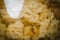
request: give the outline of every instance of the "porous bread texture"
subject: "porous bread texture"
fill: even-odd
[[[19,21],[13,24],[11,24],[8,26],[6,35],[10,38],[16,39],[19,38],[20,39],[21,38],[22,40],[23,36],[23,29],[24,25]]]
[[[5,25],[8,25],[15,22],[16,20],[11,18],[8,14],[6,10],[7,9],[0,9],[0,17],[2,21]]]
[[[57,31],[57,24],[58,24],[58,20],[55,19],[54,14],[47,7],[46,5],[38,2],[38,1],[35,0],[31,0],[29,1],[27,0],[25,1],[23,8],[20,15],[20,20],[18,22],[9,25],[7,29],[7,33],[6,32],[7,36],[9,38],[11,37],[12,39],[24,39],[24,40],[30,40],[31,38],[32,40],[37,40],[42,37],[41,37],[50,36],[54,34]],[[20,21],[21,20],[21,21]]]
[[[5,40],[6,29],[6,25],[2,23],[2,19],[0,17],[0,40]]]
[[[32,39],[34,40],[40,38],[41,37],[45,37],[45,35],[49,35],[49,36],[54,34],[56,32],[57,28],[56,25],[57,27],[58,22],[55,18],[53,12],[50,11],[45,4],[39,3],[39,2],[34,0],[30,0],[30,1],[25,2],[25,4],[22,10],[21,15],[21,19],[24,25],[32,25],[33,31],[33,35]]]
[[[1,22],[2,20],[0,18],[0,36],[5,36],[6,30],[6,25]]]

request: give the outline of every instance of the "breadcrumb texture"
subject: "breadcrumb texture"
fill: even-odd
[[[13,19],[8,16],[7,12],[6,12],[6,10],[4,10],[2,11],[2,9],[0,9],[0,12],[1,14],[0,14],[2,18],[1,18],[1,21],[0,21],[1,23],[0,23],[0,35],[2,36],[0,37],[1,40],[4,40],[5,38],[6,40],[40,40],[40,38],[53,37],[54,35],[57,32],[57,29],[58,28],[57,25],[58,25],[58,20],[54,17],[54,13],[50,9],[49,10],[46,4],[44,4],[42,3],[43,1],[41,0],[41,2],[39,2],[39,0],[25,0],[24,5],[20,15],[20,18],[19,19]],[[41,39],[41,40],[43,40]],[[3,12],[4,11],[4,12]],[[6,13],[6,14],[5,13]],[[7,38],[7,39],[6,38]],[[47,40],[48,40],[48,39]]]
[[[20,15],[21,15],[19,20],[21,21],[19,23],[19,21],[14,23],[9,25],[7,29],[7,37],[11,37],[13,39],[19,39],[20,37],[21,40],[25,39],[23,40],[39,40],[39,38],[43,37],[43,38],[47,36],[48,36],[48,37],[53,35],[57,30],[57,26],[58,22],[55,18],[53,12],[52,12],[48,9],[46,5],[41,3],[36,0],[29,0],[31,1],[27,0],[26,0],[24,4],[23,8]]]

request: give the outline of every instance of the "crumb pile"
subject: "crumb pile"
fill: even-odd
[[[47,35],[48,37],[51,36],[56,33],[57,29],[58,20],[56,20],[55,16],[54,18],[54,13],[50,11],[47,7],[47,5],[43,4],[40,2],[36,0],[25,0],[23,8],[20,15],[20,18],[16,20],[11,19],[4,17],[4,15],[2,15],[3,17],[3,21],[5,21],[5,23],[9,23],[7,25],[8,27],[5,26],[5,24],[1,23],[0,26],[0,35],[2,36],[6,36],[8,38],[20,40],[40,40],[38,39],[43,37],[44,39]],[[1,38],[3,39],[5,37],[0,37]],[[11,24],[11,22],[12,22],[12,23]]]
[[[21,15],[20,18],[20,20],[19,21],[9,25],[7,29],[7,35],[10,39],[10,37],[13,39],[17,39],[21,38],[19,39],[30,40],[37,40],[42,37],[49,36],[53,35],[56,31],[57,29],[57,27],[56,27],[58,23],[58,22],[55,18],[53,12],[50,11],[47,7],[47,6],[35,0],[36,1],[32,0],[29,0],[31,1],[26,0],[24,4],[23,8],[20,15]]]

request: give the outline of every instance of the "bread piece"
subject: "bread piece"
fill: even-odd
[[[51,37],[52,37],[53,34],[57,32],[57,28],[58,20],[56,20],[56,18],[54,16],[53,12],[50,11],[47,7],[47,5],[43,4],[42,3],[37,1],[38,0],[25,0],[25,2],[22,10],[20,15],[20,19],[15,23],[14,24],[10,24],[7,29],[7,37],[10,38],[11,37],[13,39],[18,39],[31,40],[39,40],[39,38],[45,38],[46,36]]]
[[[8,38],[17,39],[22,39],[23,37],[23,30],[24,24],[23,26],[22,22],[18,21],[18,22],[11,24],[8,26],[6,35]]]

